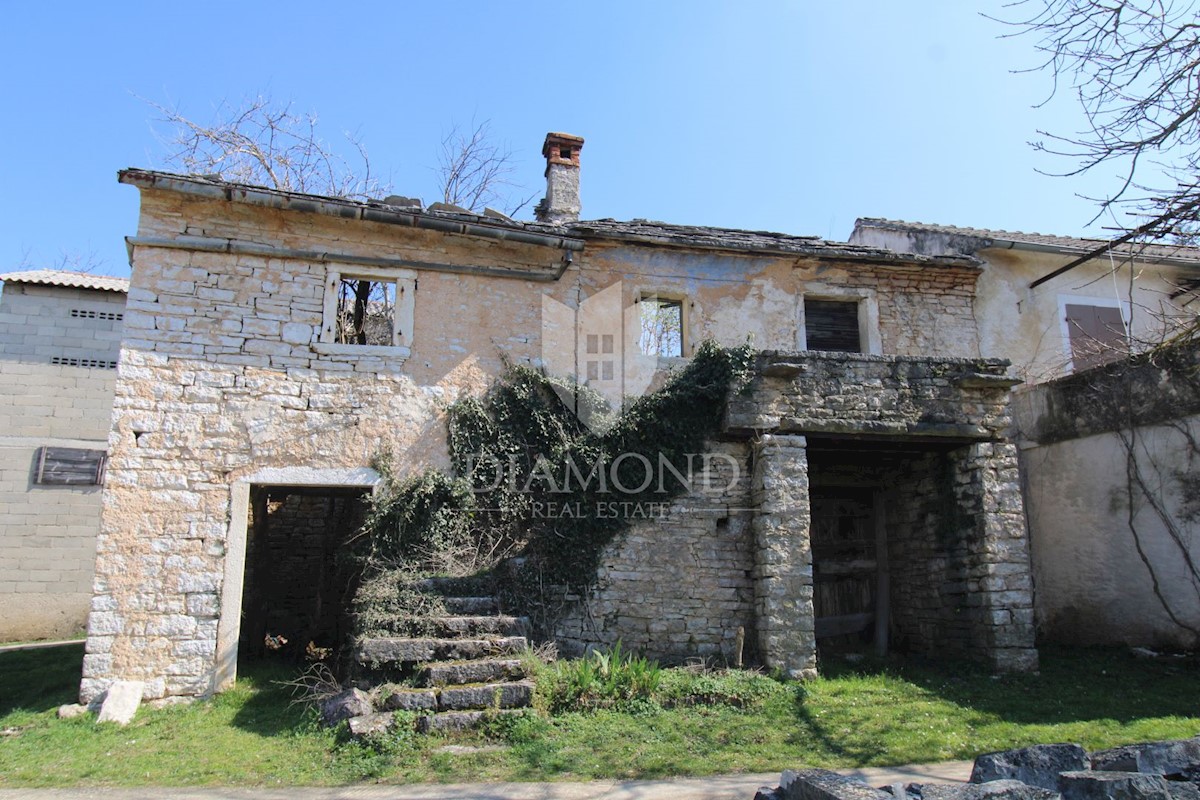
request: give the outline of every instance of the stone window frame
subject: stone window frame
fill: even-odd
[[[1088,306],[1103,308],[1115,308],[1121,311],[1122,320],[1126,329],[1126,340],[1131,336],[1132,304],[1128,300],[1109,297],[1098,297],[1060,293],[1057,297],[1057,303],[1059,326],[1065,358],[1065,368],[1067,373],[1075,373],[1074,355],[1070,338],[1070,326],[1067,320],[1067,305]]]
[[[693,338],[690,334],[690,308],[693,303],[687,294],[679,291],[663,290],[639,286],[634,288],[633,301],[637,308],[637,320],[636,324],[637,338],[633,345],[634,352],[646,356],[652,356],[656,354],[646,354],[641,352],[641,310],[640,303],[645,299],[652,298],[680,303],[680,356],[656,356],[661,364],[674,364],[690,357],[694,348]]]
[[[230,486],[230,519],[226,535],[222,585],[219,592],[219,615],[212,692],[217,693],[231,687],[236,679],[248,535],[251,486],[296,486],[333,489],[362,488],[374,493],[380,489],[382,477],[376,470],[364,467],[354,468],[282,467],[262,469],[238,478]],[[369,347],[348,345],[347,347]]]
[[[321,332],[318,341],[312,345],[317,353],[328,355],[375,356],[407,358],[411,355],[415,314],[415,296],[417,285],[417,274],[414,270],[340,267],[332,267],[326,272]],[[389,283],[395,284],[394,333],[395,344],[389,345],[345,344],[336,341],[338,301],[341,284],[344,279]]]
[[[810,292],[802,291],[798,294],[797,323],[797,349],[802,352],[808,350],[805,311],[805,300],[844,302],[856,302],[858,306],[859,341],[862,354],[873,355],[883,355],[883,351],[879,317],[879,307],[877,293],[872,289],[866,289],[831,287],[824,287]]]

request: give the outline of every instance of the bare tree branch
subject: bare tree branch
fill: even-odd
[[[509,198],[509,193],[521,187],[509,180],[515,168],[512,152],[506,148],[496,144],[491,134],[488,119],[476,124],[473,120],[468,130],[454,124],[442,140],[436,172],[444,201],[477,212],[494,204],[502,205],[504,213],[513,216],[534,199],[534,194],[518,202]]]
[[[1078,175],[1103,167],[1117,167],[1119,177],[1108,196],[1098,199],[1098,217],[1113,208],[1134,212],[1136,216],[1159,218],[1159,223],[1144,231],[1144,239],[1170,237],[1191,238],[1197,231],[1200,165],[1200,18],[1193,3],[1174,0],[1020,0],[1008,6],[1023,17],[1003,21],[1014,28],[1015,33],[1034,36],[1045,60],[1037,67],[1053,76],[1054,91],[1070,86],[1084,115],[1085,129],[1076,133],[1038,131],[1044,140],[1033,143],[1036,149],[1074,161],[1074,167],[1058,174]]]
[[[160,115],[156,121],[169,127],[161,137],[168,150],[165,160],[168,165],[196,174],[217,174],[224,180],[291,191],[357,199],[379,197],[390,191],[390,187],[379,181],[373,173],[367,152],[358,134],[343,134],[355,153],[353,161],[347,159],[319,136],[317,114],[296,112],[291,102],[277,102],[264,95],[257,95],[236,105],[223,102],[217,107],[212,122],[203,123],[184,115],[178,108],[165,106],[146,100]]]

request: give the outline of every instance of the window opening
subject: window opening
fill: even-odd
[[[395,313],[396,305],[396,283],[392,281],[377,281],[355,278],[343,278],[339,284],[336,323],[336,343],[343,344],[393,346],[396,341]]]
[[[806,300],[804,304],[807,349],[816,351],[849,352],[857,353],[862,352],[859,323],[859,303],[852,301]]]
[[[640,349],[643,354],[661,357],[682,357],[684,353],[683,346],[683,301],[652,296],[643,296],[639,301],[641,326]]]

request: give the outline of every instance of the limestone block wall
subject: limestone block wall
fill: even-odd
[[[1033,649],[1033,600],[1029,553],[1014,446],[1008,443],[980,443],[948,451],[940,450],[895,463],[888,485],[888,558],[891,572],[892,622],[897,645],[916,651],[962,658],[982,655],[999,671],[1036,669],[1036,653]]]
[[[408,454],[413,465],[437,463],[442,443],[441,408],[454,394],[452,387],[419,387],[403,376],[382,374],[368,378],[345,372],[308,373],[219,366],[209,362],[124,350],[115,400],[111,455],[97,555],[82,695],[95,696],[115,674],[146,682],[147,697],[207,693],[213,689],[219,617],[240,611],[222,606],[234,505],[233,487],[262,470],[296,468],[357,469],[370,464],[374,455],[387,447]]]
[[[0,642],[76,635],[84,627],[90,600],[96,535],[99,527],[101,486],[38,485],[34,481],[38,449],[48,446],[106,450],[116,369],[73,365],[81,362],[116,365],[125,299],[123,293],[10,283],[0,293]]]
[[[978,270],[964,267],[871,264],[694,251],[672,251],[607,243],[588,246],[583,263],[624,282],[629,304],[639,292],[683,297],[688,303],[684,339],[686,347],[710,338],[727,345],[740,345],[749,340],[756,348],[792,352],[803,349],[803,309],[805,297],[859,301],[878,349],[869,352],[919,356],[929,354],[968,358],[980,355],[972,306]]]
[[[888,557],[894,642],[896,646],[923,652],[941,652],[954,657],[965,657],[970,643],[970,626],[960,602],[966,591],[965,565],[959,563],[954,548],[959,511],[955,503],[950,455],[944,452],[932,451],[912,458],[890,462],[891,472],[887,495]]]
[[[767,353],[760,355],[758,368],[764,379],[755,382],[751,393],[732,398],[727,425],[732,430],[756,431],[771,430],[836,434],[848,433],[895,436],[920,435],[947,438],[1003,439],[1011,424],[1007,391],[1014,381],[1007,377],[1007,361],[984,359],[927,358],[834,353]]]
[[[742,443],[714,444],[710,452],[722,456],[711,461],[712,470],[696,474],[693,491],[670,504],[666,514],[652,521],[636,523],[606,550],[595,586],[584,599],[570,607],[559,622],[554,635],[562,653],[573,654],[592,648],[609,649],[620,640],[622,646],[671,664],[697,657],[733,664],[738,627],[745,629],[744,659],[750,664],[756,660],[752,532],[749,447]]]
[[[1033,647],[1033,584],[1030,569],[1029,539],[1023,505],[1016,445],[1007,441],[975,443],[957,452],[954,462],[955,500],[969,522],[962,528],[968,544],[965,605],[973,610],[977,641],[995,668],[1006,671],[1030,670],[1037,668],[1037,654]]]

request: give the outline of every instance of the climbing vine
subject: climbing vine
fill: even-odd
[[[594,582],[603,550],[650,507],[662,507],[689,487],[690,478],[702,465],[706,442],[719,433],[729,395],[747,386],[753,354],[748,346],[727,349],[705,342],[686,366],[670,374],[661,388],[629,402],[624,410],[609,409],[596,393],[523,366],[509,365],[487,395],[460,400],[448,410],[448,436],[452,473],[432,471],[400,481],[389,457],[381,457],[376,465],[386,479],[354,548],[366,575],[356,603],[356,615],[373,630],[386,629],[386,614],[406,614],[407,602],[398,595],[423,574],[471,576],[502,590],[509,605],[548,625],[554,603],[582,593]],[[495,575],[501,564],[507,564],[503,581]]]
[[[1187,577],[1198,601],[1200,597],[1200,565],[1195,556],[1195,524],[1200,516],[1200,445],[1186,418],[1200,405],[1200,362],[1197,358],[1200,330],[1195,323],[1171,339],[1090,373],[1085,390],[1080,397],[1080,416],[1097,420],[1114,432],[1124,454],[1124,484],[1114,504],[1120,509],[1136,554],[1148,573],[1151,590],[1169,620],[1200,642],[1200,628],[1188,618],[1192,614],[1181,607],[1178,595],[1164,587],[1167,580],[1151,552],[1152,540],[1163,537],[1173,560]],[[1161,463],[1143,428],[1157,424],[1171,430],[1182,449],[1172,449],[1171,463]],[[1154,519],[1162,534],[1148,530],[1146,519]]]

